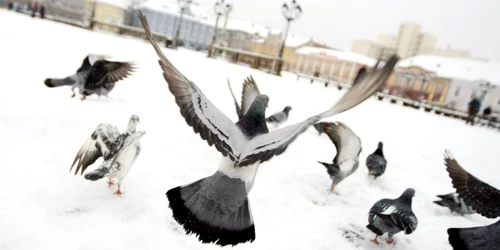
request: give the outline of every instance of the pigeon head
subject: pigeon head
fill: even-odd
[[[287,115],[289,112],[292,108],[290,106],[286,106],[283,111],[283,113],[284,111]]]
[[[410,204],[411,205],[412,198],[413,198],[415,194],[415,190],[413,188],[409,188],[404,191],[404,193],[398,198],[401,200],[405,202]]]
[[[128,125],[128,129],[135,132],[135,129],[138,123],[140,123],[139,116],[135,115],[132,115],[129,121]]]
[[[380,142],[379,141],[377,149],[378,148],[379,149],[383,149],[383,144],[384,143]]]
[[[268,105],[269,99],[270,98],[266,95],[261,94],[257,96],[252,103],[247,113],[255,115],[260,115],[265,116],[265,112]]]

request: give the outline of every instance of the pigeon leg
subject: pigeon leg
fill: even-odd
[[[379,244],[378,239],[377,241],[378,235],[376,235],[374,239],[370,240],[374,243],[377,244]]]
[[[385,241],[389,244],[394,244],[394,240],[391,238],[392,239],[388,239]]]
[[[76,94],[74,90],[74,87],[71,89],[72,93],[71,97],[73,98],[77,95]]]
[[[329,190],[330,193],[333,193],[335,188],[335,186],[336,185],[332,184]]]
[[[86,99],[86,95],[84,93],[81,98],[81,100],[85,100]]]
[[[110,187],[115,184],[112,180],[108,178],[108,182],[106,183],[108,183],[108,187]]]
[[[121,192],[120,184],[118,184],[118,190],[113,194],[116,195],[120,196],[124,193]]]

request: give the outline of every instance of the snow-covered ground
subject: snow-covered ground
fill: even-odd
[[[0,249],[218,249],[218,246],[199,243],[194,236],[187,236],[171,216],[165,193],[168,189],[197,180],[213,173],[217,167],[221,156],[186,125],[162,77],[155,53],[146,41],[90,31],[0,10],[0,206]],[[354,109],[330,119],[346,123],[361,137],[363,145],[360,169],[338,186],[334,195],[327,192],[330,180],[324,168],[315,161],[329,161],[335,156],[335,148],[326,136],[319,136],[312,128],[296,140],[284,154],[261,166],[250,199],[256,229],[256,239],[254,243],[238,245],[235,249],[378,249],[433,250],[448,249],[446,228],[483,225],[494,222],[477,215],[459,217],[432,203],[436,195],[454,191],[443,163],[443,149],[450,149],[464,167],[483,180],[499,188],[498,152],[500,148],[500,134],[484,128],[465,126],[463,122],[377,101],[373,98]],[[164,49],[165,53],[182,72],[196,83],[218,107],[235,121],[236,115],[226,84],[227,77],[231,80],[235,92],[240,93],[242,80],[251,73],[262,91],[270,96],[269,113],[281,110],[286,104],[293,107],[289,123],[297,122],[332,105],[343,94],[334,88],[325,88],[320,84],[311,84],[290,74],[278,77],[220,60],[207,59],[205,54],[181,49],[177,51]],[[74,156],[98,123],[111,122],[123,130],[131,114],[137,114],[142,118],[138,128],[148,133],[141,139],[143,150],[124,183],[124,197],[113,196],[114,188],[108,188],[105,181],[91,182],[68,172]],[[139,61],[137,73],[116,86],[109,99],[92,96],[85,101],[70,98],[70,88],[49,89],[42,83],[46,77],[63,77],[75,71],[87,53],[108,54],[119,60]],[[412,207],[420,222],[417,229],[412,235],[397,234],[396,245],[375,245],[368,240],[374,235],[365,228],[369,209],[378,199],[398,197],[408,186],[417,190]],[[377,141],[383,141],[389,164],[386,174],[375,181],[368,178],[364,160],[376,147]]]

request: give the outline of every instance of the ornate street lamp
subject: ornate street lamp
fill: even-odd
[[[228,3],[225,2],[225,0],[218,0],[214,5],[214,11],[216,15],[216,21],[215,25],[214,32],[208,54],[208,57],[212,57],[211,56],[213,52],[213,47],[215,44],[218,31],[218,25],[220,17],[230,10],[232,10],[232,5]]]
[[[179,18],[177,22],[176,32],[174,37],[172,47],[176,49],[177,49],[180,32],[181,25],[183,20],[183,16],[186,10],[192,2],[192,0],[177,0],[178,5],[180,9],[180,14]]]
[[[284,3],[281,8],[282,13],[286,20],[286,26],[285,30],[283,34],[282,41],[278,54],[279,63],[275,60],[273,63],[272,68],[272,72],[274,72],[277,66],[277,70],[278,74],[282,71],[281,70],[283,63],[283,54],[288,33],[291,22],[298,19],[302,14],[302,9],[300,5],[295,1],[297,0],[292,0],[292,1]]]

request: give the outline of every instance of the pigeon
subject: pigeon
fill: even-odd
[[[267,118],[266,117],[266,122],[270,123],[270,124],[274,125],[275,128],[279,127],[280,125],[284,123],[288,120],[289,112],[290,112],[292,108],[290,106],[286,106],[282,111],[278,112],[275,113]]]
[[[377,238],[387,233],[388,233],[387,243],[392,244],[394,235],[402,231],[406,234],[410,234],[416,230],[418,223],[417,218],[413,212],[411,207],[412,203],[412,199],[415,193],[415,189],[409,188],[404,191],[404,192],[398,199],[382,199],[375,203],[370,210],[368,219],[369,223],[366,227],[376,235],[372,241],[377,244],[378,244]]]
[[[463,199],[459,197],[457,193],[449,193],[451,194],[437,195],[437,197],[441,199],[433,202],[438,205],[449,208],[451,212],[455,212],[461,215],[470,214],[472,214],[476,212],[470,206],[466,205],[466,204]]]
[[[334,144],[337,152],[332,164],[328,163],[318,162],[327,168],[327,172],[332,180],[331,188],[329,189],[332,194],[335,187],[344,179],[356,171],[359,165],[359,155],[361,152],[361,140],[350,128],[341,122],[335,123],[322,123],[322,129]]]
[[[194,234],[201,243],[213,243],[223,246],[255,241],[255,229],[249,202],[248,195],[252,188],[259,165],[283,153],[292,142],[310,126],[324,118],[332,116],[350,109],[370,97],[383,83],[391,74],[395,65],[399,59],[395,54],[382,69],[376,70],[366,77],[366,83],[361,85],[357,88],[353,88],[342,97],[335,106],[320,114],[312,116],[302,122],[269,132],[265,118],[265,112],[269,99],[267,95],[259,94],[253,101],[243,117],[234,123],[207,98],[195,83],[189,80],[172,65],[155,41],[144,14],[138,13],[147,37],[159,58],[159,62],[170,91],[173,95],[182,115],[189,126],[193,127],[194,132],[199,134],[210,146],[214,145],[217,150],[222,154],[222,158],[217,169],[214,174],[186,185],[179,186],[168,190],[166,194],[173,217],[184,229],[187,234]]]
[[[375,178],[376,178],[380,176],[385,172],[387,164],[387,161],[384,156],[383,151],[383,143],[379,142],[376,150],[366,158],[366,165],[368,169],[369,173],[367,173]]]
[[[323,128],[325,124],[329,124],[326,122],[319,122],[313,125],[313,126],[315,129],[319,134],[320,136],[323,132],[324,134]]]
[[[71,98],[76,96],[74,90],[75,88],[79,89],[79,93],[81,96],[81,100],[85,100],[87,96],[94,94],[101,95],[108,97],[109,92],[115,87],[115,83],[128,77],[134,71],[134,64],[127,62],[117,62],[105,60],[106,56],[89,54],[91,55],[86,56],[82,64],[75,74],[62,79],[53,79],[49,78],[45,80],[44,84],[48,87],[71,86],[72,94]]]
[[[462,168],[450,152],[445,151],[445,164],[453,185],[457,192],[460,198],[462,198],[466,205],[470,206],[478,213],[487,218],[496,218],[500,216],[500,190],[493,187],[477,178]],[[500,220],[487,226],[483,226],[470,228],[449,228],[447,232],[449,236],[449,242],[452,246],[454,250],[495,250],[499,249],[500,243]]]
[[[232,90],[232,89],[230,84],[228,80],[228,86],[234,101],[235,106],[237,113],[239,119],[241,119],[248,109],[253,101],[257,96],[261,94],[255,81],[251,75],[244,80],[242,93],[241,106],[238,103]],[[288,106],[284,108],[284,110],[276,113],[267,118],[266,121],[271,124],[273,124],[277,127],[282,124],[288,119],[288,115],[291,109],[292,108]]]
[[[103,162],[100,167],[84,176],[87,180],[95,181],[104,177],[108,177],[108,185],[111,186],[115,184],[112,180],[117,180],[118,190],[113,194],[122,195],[121,188],[121,184],[128,172],[140,153],[141,149],[139,140],[145,133],[145,131],[136,131],[136,127],[139,122],[139,117],[133,114],[130,119],[127,128],[125,132],[121,134],[117,128],[113,125],[105,123],[99,124],[95,130],[85,142],[78,152],[70,169],[70,173],[75,165],[76,166],[75,175],[80,171],[82,175],[88,167],[101,157],[103,157]]]

